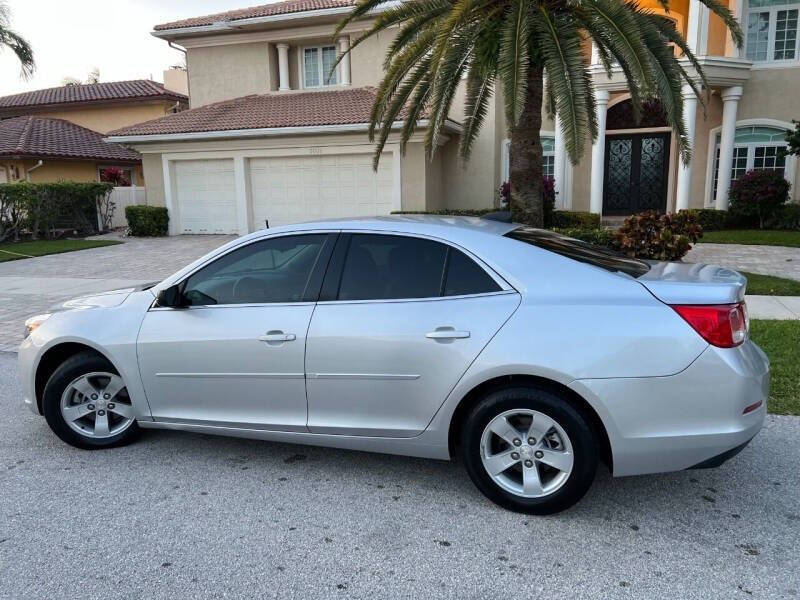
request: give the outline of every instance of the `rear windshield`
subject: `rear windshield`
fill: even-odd
[[[526,227],[522,227],[505,234],[506,237],[512,238],[575,260],[611,271],[625,273],[635,278],[643,275],[649,271],[648,263],[616,253],[603,247],[591,244],[550,231]]]

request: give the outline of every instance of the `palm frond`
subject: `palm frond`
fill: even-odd
[[[524,107],[527,88],[526,85],[529,66],[529,45],[530,17],[529,2],[525,0],[512,0],[508,3],[510,7],[502,25],[498,61],[498,75],[503,83],[506,117],[509,127],[517,123]]]
[[[463,130],[460,142],[460,155],[465,160],[469,159],[474,143],[488,113],[491,98],[495,81],[491,75],[485,75],[479,65],[472,64],[467,79],[467,85],[465,101],[465,115],[463,123]]]
[[[744,43],[744,35],[738,21],[729,8],[718,0],[699,0],[699,2],[709,8],[709,10],[721,18],[730,32],[733,40],[737,48],[742,48]]]

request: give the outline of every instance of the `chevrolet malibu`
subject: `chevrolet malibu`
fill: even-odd
[[[18,352],[25,401],[64,442],[85,450],[129,444],[144,429],[169,429],[441,459],[459,457],[479,491],[508,509],[534,514],[551,514],[573,505],[588,491],[601,460],[618,476],[717,466],[740,451],[763,427],[769,384],[769,362],[750,338],[744,298],[746,280],[735,271],[708,265],[648,262],[627,258],[551,232],[495,221],[464,218],[390,217],[309,223],[260,231],[230,242],[150,288],[121,290],[74,300],[26,322],[27,336]]]

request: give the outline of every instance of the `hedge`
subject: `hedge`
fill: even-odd
[[[162,207],[133,205],[126,207],[125,214],[129,227],[131,236],[146,237],[165,236],[168,232],[169,215],[167,208]]]
[[[696,217],[697,221],[704,231],[713,231],[722,230],[730,227],[730,216],[728,212],[723,210],[709,209],[681,209],[680,213],[685,212]]]
[[[109,228],[115,207],[109,198],[114,184],[90,182],[82,183],[73,182],[39,183],[19,182],[21,183],[0,184],[0,242],[9,239],[18,239],[20,234],[24,232],[30,233],[32,239],[37,239],[42,233],[49,239],[56,237],[60,231],[69,230],[79,233],[96,233],[99,227],[98,218],[102,223],[103,228]]]
[[[601,225],[601,218],[599,214],[577,211],[557,210],[553,212],[553,221],[552,228],[577,229],[598,229]]]

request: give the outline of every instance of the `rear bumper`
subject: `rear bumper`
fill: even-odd
[[[717,468],[740,453],[753,439],[752,437],[750,440],[736,447],[726,451],[693,466],[689,469],[704,469]]]
[[[685,370],[675,375],[666,377],[577,380],[570,386],[594,406],[606,426],[612,452],[614,476],[674,471],[703,466],[717,466],[740,451],[761,430],[766,415],[769,390],[769,362],[765,354],[751,341],[736,348],[723,349],[710,346]],[[745,409],[760,401],[761,406],[745,414]]]

